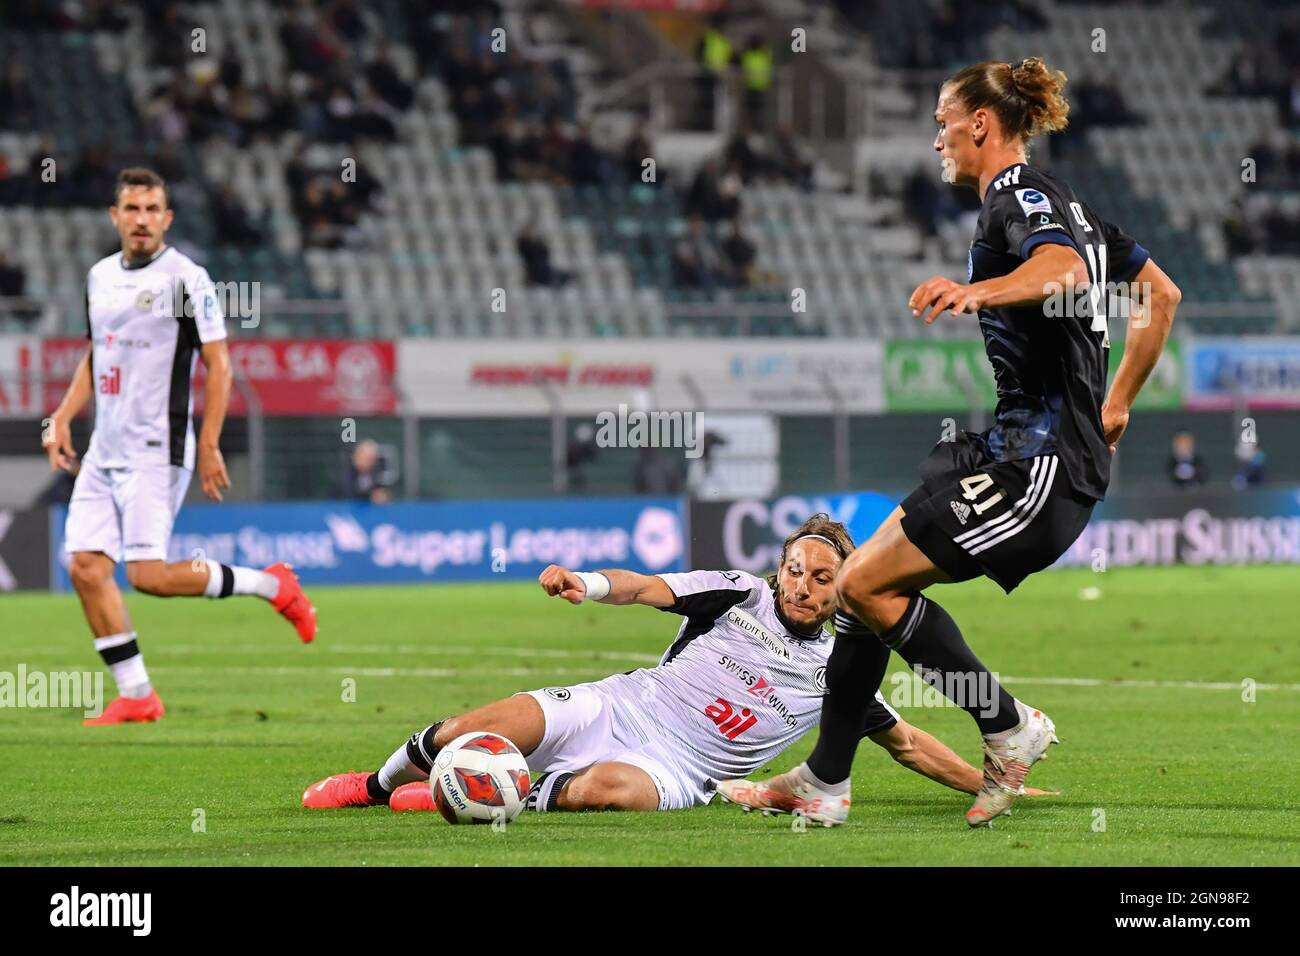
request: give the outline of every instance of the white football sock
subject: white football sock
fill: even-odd
[[[279,587],[279,579],[269,573],[248,567],[223,565],[215,561],[207,560],[209,578],[204,593],[206,597],[217,598],[238,595],[255,595],[271,600],[275,598]]]
[[[121,696],[136,699],[146,698],[153,692],[142,655],[137,648],[135,631],[99,637],[95,639],[95,648],[104,659],[111,672]]]
[[[835,783],[827,783],[820,780],[809,768],[807,764],[803,763],[796,768],[795,773],[808,783],[833,796],[845,796],[850,789],[851,777]]]
[[[407,746],[404,742],[388,759],[378,773],[378,781],[381,787],[390,793],[403,784],[418,781],[427,781],[430,776],[429,772],[423,770],[410,761],[407,751]]]

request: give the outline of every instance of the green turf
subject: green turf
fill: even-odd
[[[1293,567],[1048,573],[1034,577],[1010,598],[985,581],[936,590],[987,664],[1005,676],[1012,692],[1053,715],[1063,742],[1030,781],[1064,790],[1060,799],[1025,801],[993,831],[967,831],[962,815],[969,799],[916,777],[865,743],[855,767],[852,823],[838,830],[793,831],[788,817],[763,818],[720,805],[668,814],[528,814],[505,830],[449,826],[434,814],[303,810],[298,799],[305,786],[332,771],[375,768],[414,728],[521,689],[594,679],[642,664],[669,642],[676,620],[652,609],[567,605],[545,599],[532,585],[315,589],[321,637],[308,648],[262,602],[128,598],[152,676],[170,711],[160,724],[86,730],[71,710],[0,709],[0,766],[4,767],[0,864],[134,865],[149,864],[701,864],[718,865],[831,864],[1239,865],[1300,863],[1297,787],[1300,775],[1299,571]],[[98,667],[74,596],[19,595],[0,598],[4,649],[0,669],[78,670]],[[903,716],[947,741],[969,760],[978,760],[978,738],[967,716],[951,708],[906,709]],[[777,771],[798,762],[813,745],[811,734],[771,765]],[[1035,681],[1047,678],[1090,678],[1142,683],[1087,686]],[[1266,686],[1247,704],[1238,688],[1247,677]],[[1178,681],[1231,684],[1229,689],[1163,686]],[[356,703],[342,701],[345,678],[356,681]],[[1100,600],[1080,600],[1081,588],[1100,586]],[[195,810],[203,810],[207,832],[194,832]]]

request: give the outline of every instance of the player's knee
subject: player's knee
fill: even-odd
[[[606,775],[588,773],[574,778],[567,784],[564,796],[567,809],[600,811],[624,809],[630,805],[631,797],[630,788],[623,782],[610,778]]]
[[[850,564],[852,556],[839,571],[835,584],[839,605],[848,608],[864,618],[869,625],[885,600],[885,595],[880,594],[863,566],[859,564]]]
[[[95,555],[80,552],[74,554],[69,565],[69,575],[74,589],[79,593],[87,593],[96,591],[103,587],[111,578],[114,565],[110,562],[101,560]]]
[[[434,736],[434,745],[440,748],[445,747],[458,737],[468,732],[472,729],[483,729],[467,727],[464,717],[458,715],[446,718],[442,721]]]

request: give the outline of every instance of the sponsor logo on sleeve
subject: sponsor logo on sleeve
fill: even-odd
[[[1042,192],[1031,188],[1022,188],[1015,191],[1016,197],[1021,206],[1026,218],[1030,218],[1036,213],[1052,213],[1052,208],[1049,200]]]

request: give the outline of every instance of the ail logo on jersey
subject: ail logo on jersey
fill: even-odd
[[[736,707],[723,698],[718,697],[713,704],[706,707],[703,713],[717,726],[719,731],[726,739],[735,740],[757,722],[757,717],[747,708],[742,708],[737,711]]]
[[[781,639],[771,634],[755,619],[745,612],[732,608],[726,613],[726,619],[760,643],[771,653],[784,660],[790,660],[790,652]]]
[[[1031,188],[1023,188],[1015,190],[1015,194],[1027,218],[1031,218],[1035,213],[1046,214],[1053,212],[1049,199],[1041,192]]]
[[[100,394],[111,395],[118,395],[121,391],[121,368],[115,366],[108,369],[107,373],[99,375],[99,390]]]

